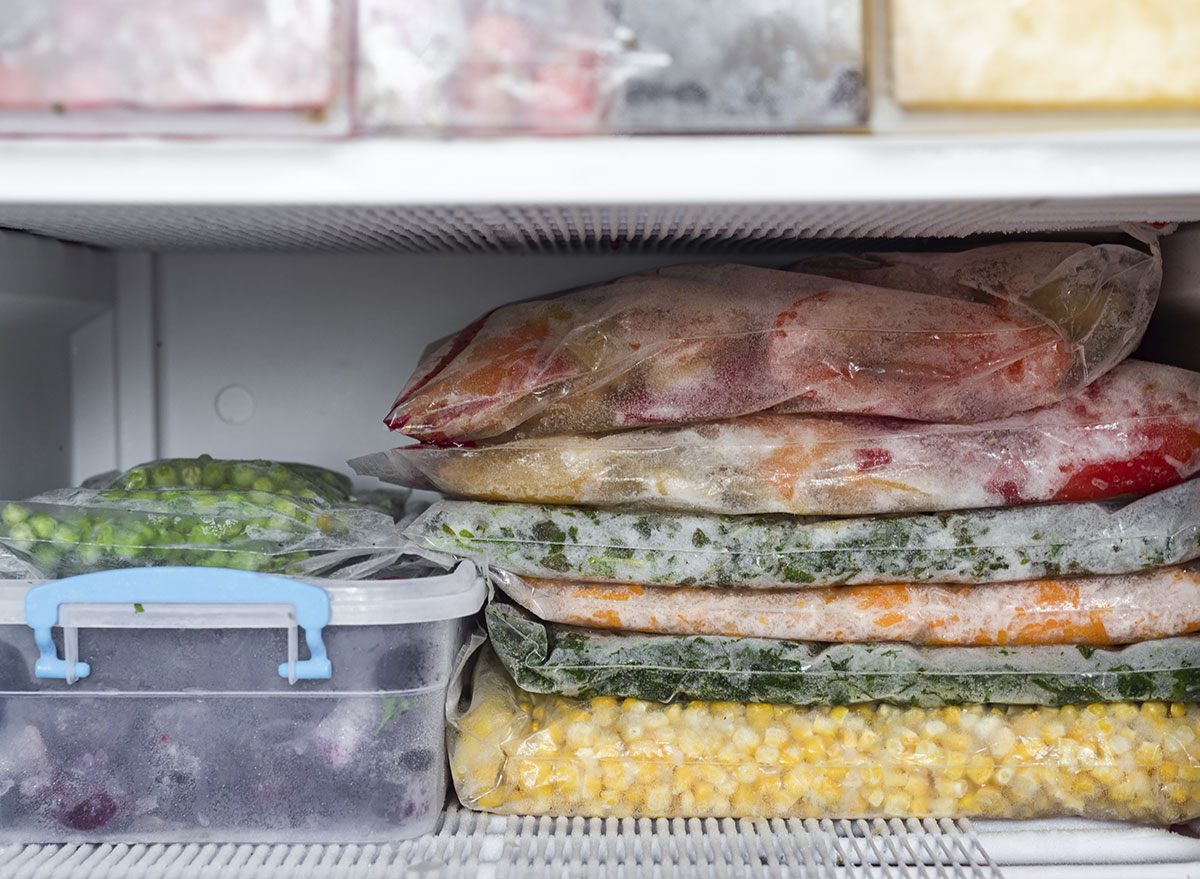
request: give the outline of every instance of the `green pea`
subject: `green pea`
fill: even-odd
[[[104,555],[104,551],[103,547],[93,544],[80,544],[76,550],[76,555],[80,564],[88,568],[96,568],[101,562]]]
[[[5,524],[11,526],[25,522],[30,516],[29,509],[18,504],[7,504],[0,514],[0,519]]]
[[[61,544],[79,544],[81,537],[80,532],[64,524],[59,524],[52,533],[51,538],[54,542]]]
[[[171,487],[178,484],[178,477],[174,467],[168,464],[159,464],[154,467],[150,474],[151,484],[157,487]]]
[[[149,482],[149,477],[147,472],[144,468],[136,467],[126,472],[122,485],[126,490],[136,490],[141,489],[147,486]]]
[[[190,464],[180,469],[180,481],[184,486],[191,487],[195,487],[201,484],[203,480],[203,470],[201,466],[194,464]]]
[[[203,485],[209,488],[219,489],[225,487],[227,476],[225,466],[218,462],[211,462],[204,465],[202,473],[202,481]]]
[[[259,477],[253,481],[252,488],[261,492],[273,492],[276,488],[275,484],[267,477]]]
[[[57,524],[53,518],[47,514],[41,513],[33,516],[28,520],[35,536],[41,540],[49,540],[57,526]]]
[[[251,487],[258,475],[257,469],[247,464],[239,464],[234,466],[232,474],[232,482],[236,487],[245,489]]]

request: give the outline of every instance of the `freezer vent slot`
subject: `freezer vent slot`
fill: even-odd
[[[404,875],[474,879],[557,879],[564,876],[664,879],[672,877],[805,877],[886,877],[987,879],[1001,876],[966,821],[776,821],[762,823],[722,820],[501,818],[450,808],[438,833],[394,845],[291,845],[81,845],[0,847],[0,874],[9,879],[89,879],[102,876],[147,879],[229,879],[279,877],[294,879],[360,879]]]
[[[0,226],[103,247],[163,250],[190,249],[312,250],[426,252],[740,252],[792,249],[799,240],[834,238],[955,237],[983,233],[1006,233],[1094,228],[1131,220],[1200,221],[1200,199],[1166,198],[1102,198],[1091,200],[1010,200],[759,204],[619,205],[320,206],[112,205],[0,205]]]

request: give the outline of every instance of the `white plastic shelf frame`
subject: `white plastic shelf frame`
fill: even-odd
[[[587,249],[750,250],[793,245],[800,239],[953,236],[1107,226],[1118,221],[1200,221],[1200,127],[1177,130],[951,136],[865,135],[434,140],[414,138],[313,142],[13,140],[0,143],[0,226],[103,247],[139,249],[259,249],[537,252]]]
[[[571,876],[592,879],[752,879],[855,879],[859,877],[896,877],[902,879],[988,879],[1051,876],[1061,879],[1152,876],[1161,879],[1198,875],[1200,842],[1163,829],[1094,822],[982,822],[976,827],[968,821],[740,821],[734,820],[530,818],[490,816],[450,806],[437,833],[392,845],[57,845],[0,847],[0,874],[7,879],[277,879],[369,879],[407,875],[433,879],[557,879]]]

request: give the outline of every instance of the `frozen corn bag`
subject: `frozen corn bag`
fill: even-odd
[[[671,513],[635,513],[563,506],[453,501],[436,502],[404,532],[423,551],[468,558],[480,564],[531,577],[610,583],[659,584],[666,586],[731,586],[765,588],[906,582],[989,583],[1080,574],[1118,574],[1188,561],[1200,554],[1200,480],[1191,480],[1134,501],[1075,502],[903,516],[820,519],[779,515],[732,516]]]
[[[926,288],[872,286],[813,275],[733,264],[682,265],[645,271],[550,298],[511,304],[490,312],[427,354],[397,400],[385,423],[424,442],[439,444],[479,440],[517,431],[523,436],[593,432],[655,424],[693,423],[752,413],[782,404],[795,411],[877,414],[926,421],[980,422],[1051,403],[1080,390],[1130,353],[1140,339],[1156,299],[1162,269],[1158,257],[1117,245],[1020,243],[958,255],[988,281],[951,283],[936,272]]]
[[[720,513],[778,513],[842,515],[952,510],[1053,501],[1095,500],[1156,491],[1177,484],[1200,470],[1200,373],[1129,359],[1072,398],[1042,409],[976,425],[929,424],[864,416],[761,413],[704,425],[646,429],[593,436],[540,437],[469,448],[406,447],[350,461],[357,472],[402,484],[478,499]]]
[[[1200,818],[1200,706],[1189,703],[1144,702],[1052,707],[963,706],[907,709],[885,704],[844,707],[802,707],[726,701],[665,704],[607,697],[580,700],[522,692],[487,652],[474,668],[469,702],[451,712],[449,743],[451,772],[460,801],[471,808],[508,814],[605,817],[886,818],[931,817],[1037,818],[1065,815],[1170,824]]]
[[[304,499],[343,502],[350,500],[351,486],[349,478],[344,475],[315,465],[257,460],[221,460],[205,454],[194,458],[161,459],[133,467],[116,477],[108,487],[130,491],[139,491],[165,488],[200,489],[227,491],[259,491],[297,496]]]
[[[393,562],[400,554],[392,517],[374,510],[345,505],[332,508],[323,502],[253,490],[244,492],[191,489],[137,491],[69,489],[46,493],[25,501],[0,503],[0,543],[38,569],[44,577],[55,578],[114,568],[173,565],[229,567],[254,571],[315,574],[333,572],[334,576],[362,575]]]
[[[811,641],[862,642],[904,642],[927,645],[982,646],[1053,644],[1114,645],[1200,632],[1200,568],[1196,563],[1130,574],[1005,583],[986,588],[907,583],[775,590],[627,585],[521,578],[508,572],[492,571],[492,579],[509,597],[541,619],[560,624],[678,635],[711,635]]]
[[[983,702],[1053,705],[1138,699],[1200,700],[1200,636],[1169,638],[1109,649],[1084,645],[1046,645],[999,647],[919,647],[896,643],[832,643],[702,635],[666,635],[616,632],[540,622],[518,607],[494,600],[485,611],[491,645],[513,678],[524,690],[584,698],[604,695],[655,700],[721,699],[803,705],[813,704],[846,705],[879,700],[900,704],[931,706]]]

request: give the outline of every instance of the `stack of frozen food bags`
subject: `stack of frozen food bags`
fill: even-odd
[[[1200,816],[1200,635],[1200,501],[1200,398],[1200,374],[1130,359],[1158,295],[1160,260],[1133,246],[1038,242],[1004,244],[956,253],[887,253],[813,258],[783,271],[720,263],[669,267],[494,310],[426,355],[388,421],[422,442],[351,462],[360,472],[466,499],[438,502],[407,530],[421,548],[486,564],[498,592],[486,613],[490,642],[451,721],[451,761],[459,796],[471,807],[510,813],[616,816],[858,817],[1080,815],[1162,822]]]

